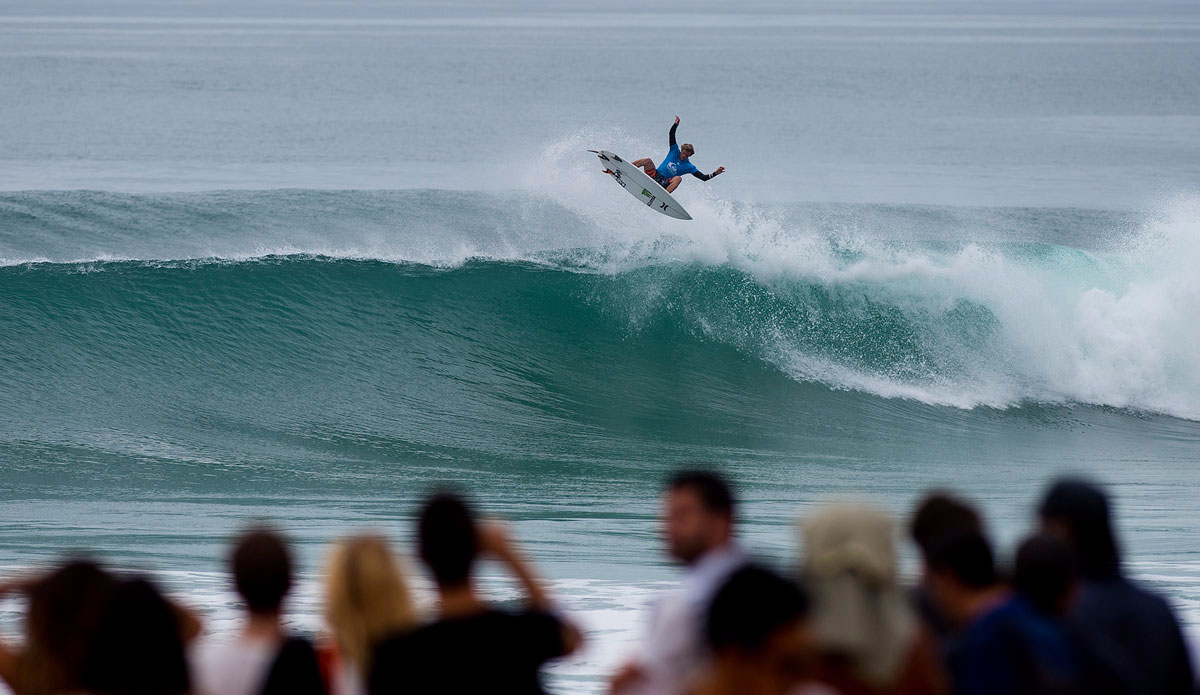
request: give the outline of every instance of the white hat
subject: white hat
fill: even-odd
[[[843,503],[826,507],[801,522],[801,530],[805,547],[804,578],[813,599],[812,623],[822,648],[846,658],[858,678],[877,686],[891,685],[898,677],[913,646],[917,627],[916,617],[896,579],[897,567],[893,522],[885,511],[863,505]]]

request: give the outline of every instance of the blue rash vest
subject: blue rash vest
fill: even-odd
[[[653,178],[665,188],[673,177],[690,174],[703,181],[708,181],[717,174],[703,174],[691,163],[682,159],[681,152],[675,138],[678,122],[671,127],[669,134],[669,144],[670,148],[667,156],[657,168]]]
[[[682,160],[679,146],[673,142],[669,151],[665,159],[658,165],[657,170],[660,175],[668,179],[672,177],[698,173],[698,169],[688,161]]]

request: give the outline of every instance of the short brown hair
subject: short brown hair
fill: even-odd
[[[682,150],[686,151],[689,155],[693,155],[695,152],[694,147],[691,143],[686,143],[682,145]]]
[[[667,482],[666,489],[672,492],[686,490],[695,494],[699,499],[703,508],[706,512],[730,518],[734,516],[736,502],[730,486],[721,475],[709,470],[695,469],[676,472]]]
[[[236,589],[245,601],[251,614],[270,614],[278,611],[292,584],[292,562],[285,540],[279,533],[269,527],[255,526],[246,530],[238,537],[229,559],[234,577]]]
[[[461,584],[470,579],[475,561],[479,553],[477,529],[474,514],[466,501],[454,493],[444,492],[435,495],[428,500],[420,513],[418,524],[418,545],[419,555],[431,571],[437,584],[441,586],[453,586]]]
[[[983,530],[983,523],[977,511],[969,504],[944,491],[933,491],[922,500],[914,513],[910,527],[911,536],[924,556],[928,558],[939,543],[949,537],[960,535],[966,532],[979,532]]]

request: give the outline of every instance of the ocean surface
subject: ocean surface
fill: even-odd
[[[738,484],[745,544],[785,569],[798,561],[795,521],[828,499],[868,499],[903,516],[929,487],[950,487],[980,504],[1004,550],[1031,528],[1037,497],[1055,475],[1083,472],[1106,483],[1114,496],[1130,572],[1171,598],[1193,636],[1200,634],[1200,166],[1200,7],[1179,3],[706,3],[590,6],[553,3],[174,3],[11,0],[0,7],[0,569],[4,576],[85,548],[117,567],[148,570],[206,616],[214,639],[233,630],[236,604],[222,571],[228,537],[248,520],[271,519],[294,537],[304,577],[289,618],[305,631],[320,632],[320,574],[326,542],[357,529],[379,529],[408,553],[412,516],[423,495],[447,484],[469,492],[486,512],[504,518],[590,636],[588,650],[552,669],[557,692],[592,692],[634,644],[645,603],[680,577],[661,552],[655,520],[660,481],[675,468],[698,460],[722,469]],[[696,220],[678,223],[635,204],[600,172],[587,147],[659,158],[674,115],[701,171],[728,167],[716,182],[685,181],[676,196]],[[0,602],[0,634],[17,634],[21,604]],[[487,590],[506,601],[513,589],[493,568]]]

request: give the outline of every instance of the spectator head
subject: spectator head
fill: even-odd
[[[327,563],[325,616],[343,657],[363,674],[369,673],[372,647],[384,637],[412,626],[416,618],[408,583],[386,540],[376,535],[361,535],[342,540],[334,546]]]
[[[802,679],[811,650],[811,642],[805,622],[808,606],[806,597],[797,585],[766,569],[750,565],[735,571],[715,594],[708,611],[704,635],[714,657],[716,668],[725,670],[727,676],[744,685],[750,681],[776,684],[771,690],[782,692]]]
[[[978,597],[997,588],[998,581],[992,548],[985,536],[979,531],[969,531],[942,540],[934,545],[927,560],[927,577],[936,600],[949,619],[960,624],[969,623]]]
[[[94,644],[86,660],[83,680],[87,692],[109,695],[182,695],[189,691],[189,680],[180,620],[174,608],[149,580],[134,578],[120,583],[114,594],[94,639]]]
[[[29,586],[29,605],[26,620],[26,644],[19,677],[22,686],[20,691],[35,694],[84,691],[83,676],[84,664],[118,584],[115,577],[90,560],[72,560]]]
[[[1059,617],[1067,614],[1076,582],[1076,572],[1074,556],[1069,545],[1059,537],[1043,533],[1032,536],[1024,541],[1017,551],[1013,577],[1013,588],[1037,610],[1046,616]]]
[[[418,545],[421,558],[429,568],[440,587],[455,587],[469,583],[475,561],[479,552],[478,530],[472,511],[462,498],[452,493],[439,493],[428,500],[420,514],[418,524]]]
[[[246,603],[248,611],[254,615],[277,615],[281,610],[282,603],[292,585],[292,561],[285,539],[277,532],[270,528],[259,526],[244,531],[235,542],[230,558],[230,563],[237,591]]]
[[[812,618],[813,630],[823,652],[832,656],[847,668],[855,679],[882,688],[896,681],[911,652],[917,619],[906,594],[898,584],[894,523],[884,510],[858,504],[836,504],[821,509],[806,519],[801,526],[805,551],[803,575],[813,603]]]
[[[1046,494],[1039,509],[1043,530],[1064,540],[1074,549],[1080,575],[1085,579],[1103,579],[1119,575],[1120,559],[1119,550],[1112,527],[1109,505],[1106,494],[1096,485],[1081,479],[1063,479],[1055,483]]]
[[[730,541],[732,537],[735,504],[730,488],[723,478],[714,473],[706,471],[687,471],[676,474],[668,481],[664,502],[664,531],[669,552],[675,558],[687,564],[691,564],[710,551]]]
[[[920,503],[913,515],[910,530],[911,537],[920,550],[923,558],[928,558],[931,549],[943,538],[955,536],[967,532],[983,532],[982,523],[979,515],[973,507],[945,492],[935,491],[926,496]]]

